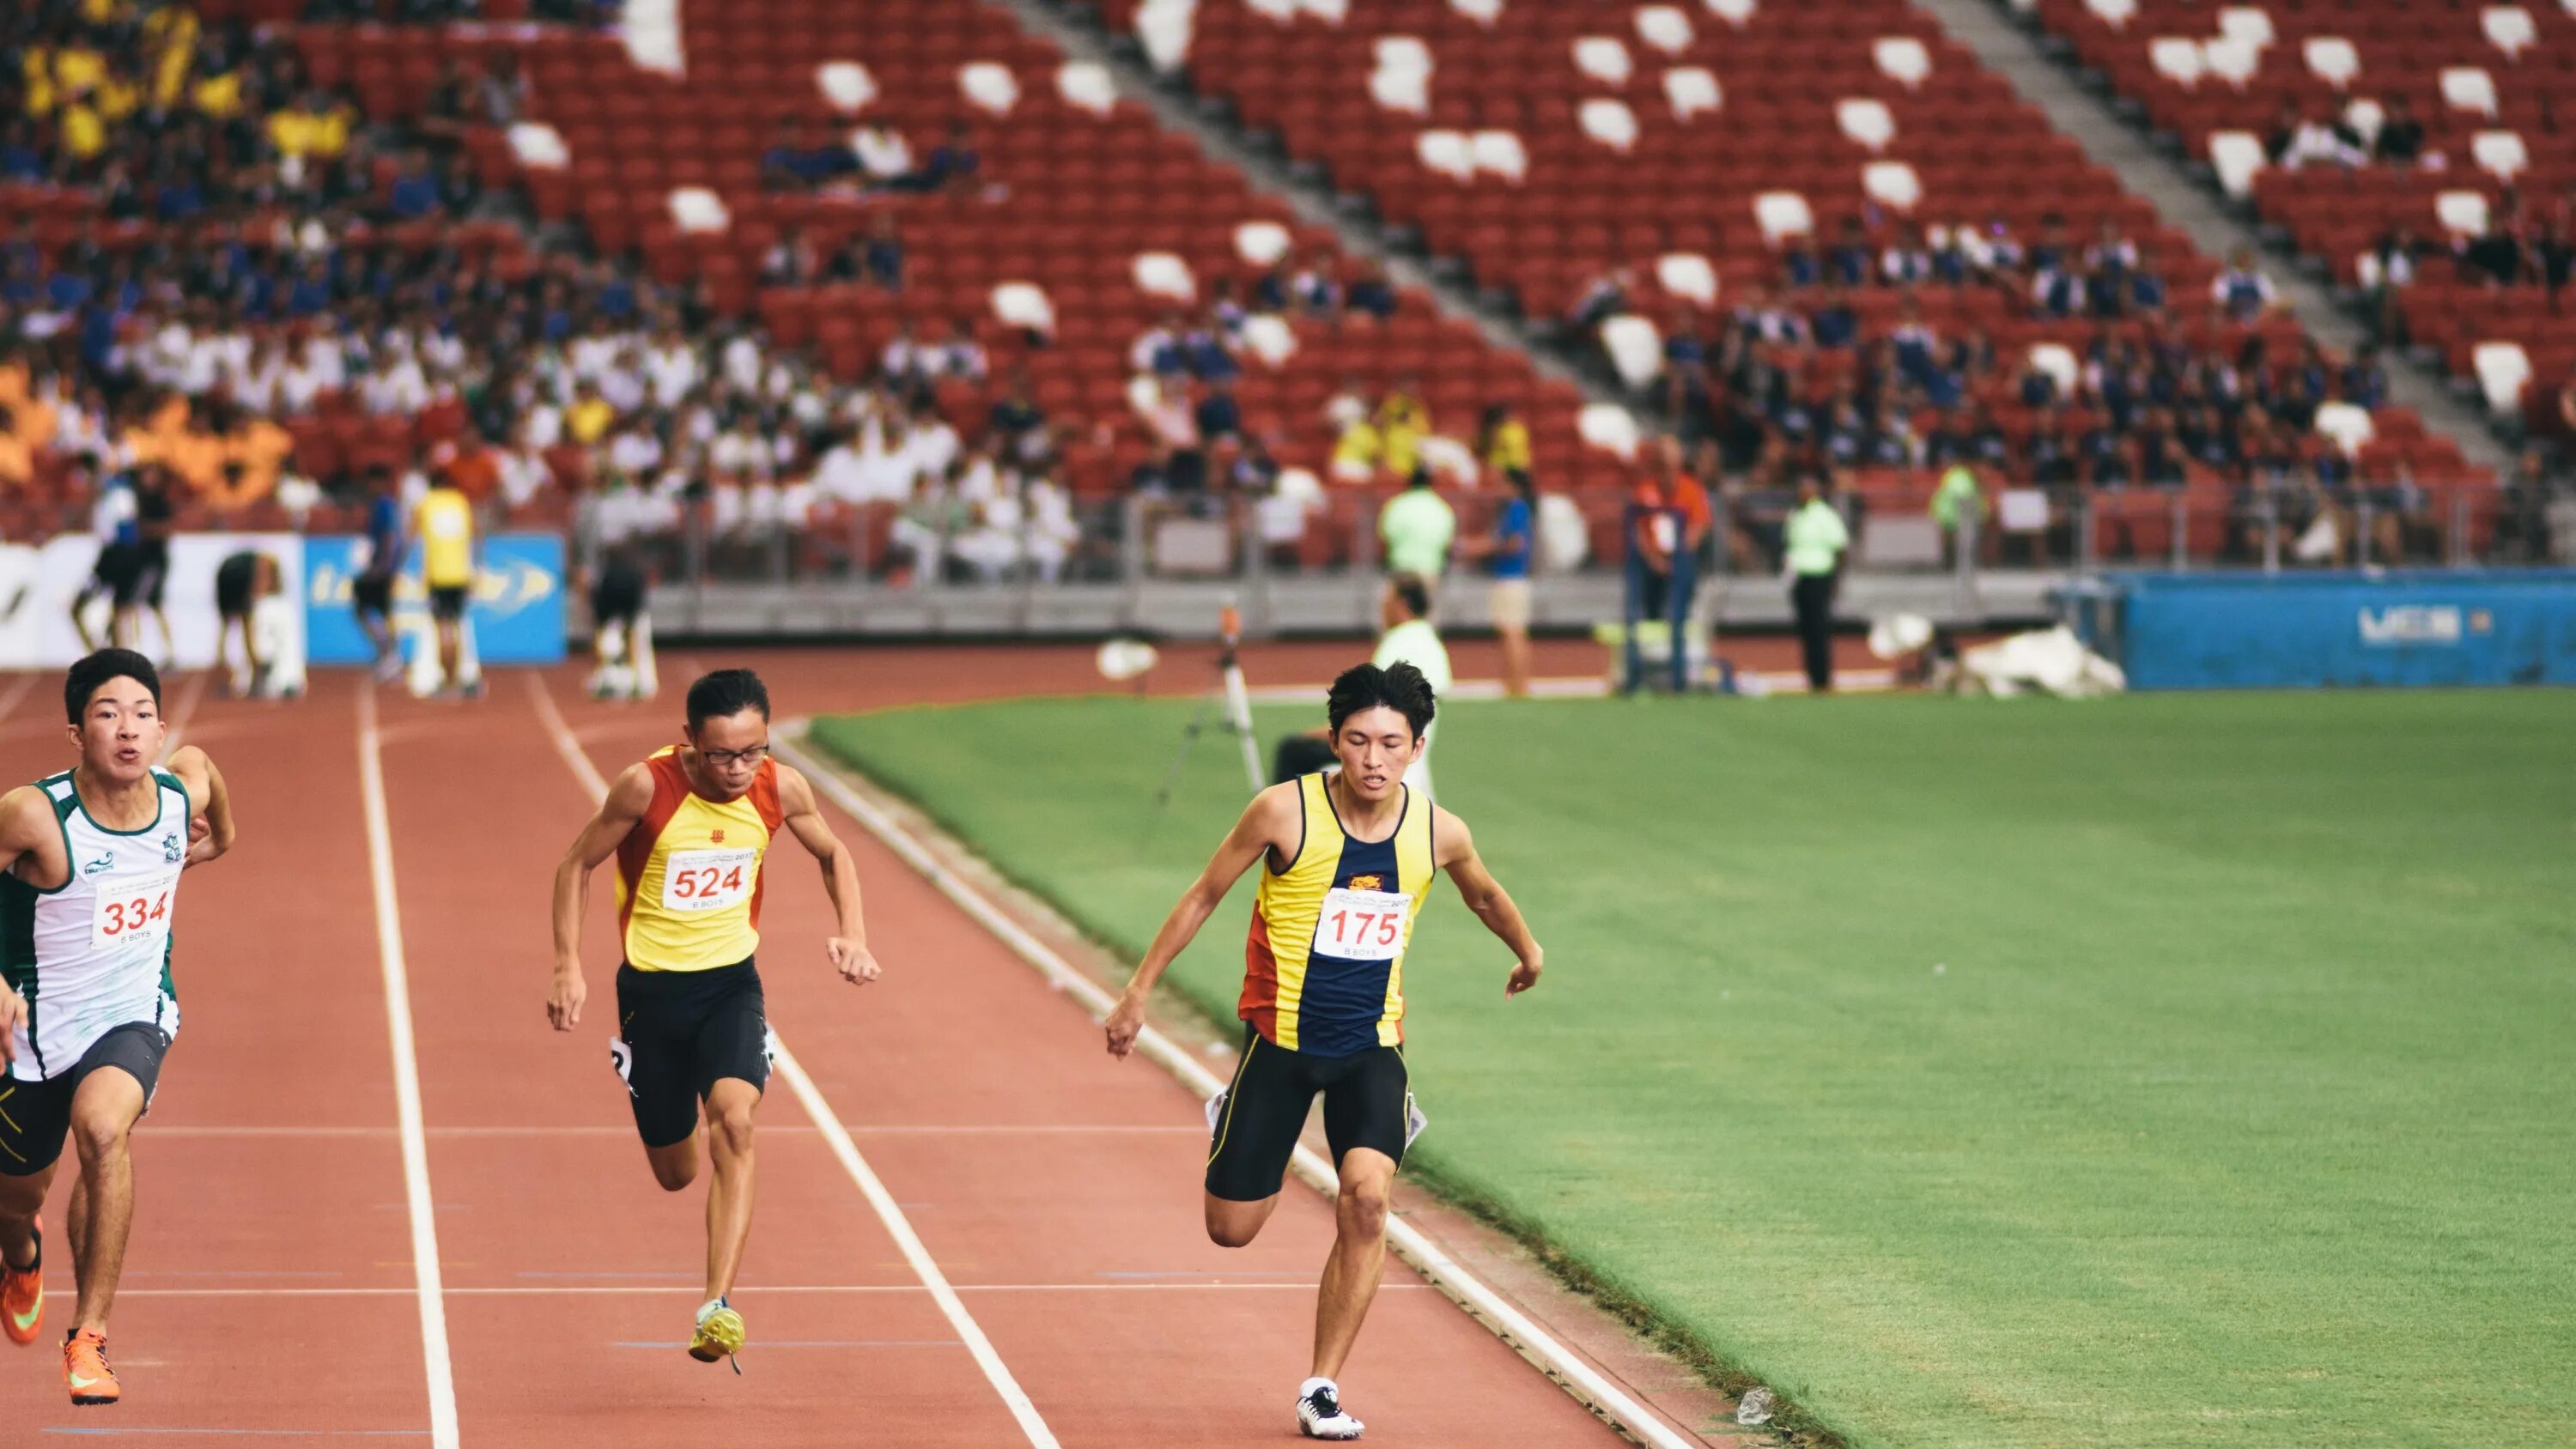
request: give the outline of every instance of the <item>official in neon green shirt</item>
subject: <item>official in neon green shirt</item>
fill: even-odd
[[[1787,520],[1784,531],[1786,563],[1792,577],[1792,600],[1810,690],[1821,693],[1832,688],[1832,611],[1844,555],[1849,545],[1849,531],[1839,511],[1827,500],[1815,478],[1801,481],[1799,507]]]
[[[1975,472],[1967,464],[1954,462],[1942,472],[1927,511],[1944,535],[1946,546],[1956,549],[1963,515],[1982,526],[1986,516],[1986,500]]]
[[[1410,574],[1435,581],[1443,572],[1457,531],[1453,508],[1433,490],[1428,469],[1416,469],[1409,487],[1386,504],[1378,521],[1387,572],[1398,576]]]

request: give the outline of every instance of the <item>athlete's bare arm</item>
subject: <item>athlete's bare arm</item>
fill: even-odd
[[[1514,952],[1517,962],[1506,983],[1507,998],[1535,986],[1541,973],[1544,955],[1513,900],[1485,866],[1464,823],[1448,811],[1435,807],[1434,836],[1437,843],[1435,865],[1449,874],[1469,908]]]
[[[184,746],[173,754],[166,768],[179,777],[197,808],[190,822],[190,845],[185,862],[187,868],[209,863],[227,853],[234,845],[237,835],[224,778],[203,750],[195,746]]]
[[[1284,862],[1299,848],[1304,819],[1297,781],[1270,786],[1255,797],[1195,882],[1185,892],[1162,925],[1119,1002],[1104,1023],[1109,1053],[1124,1059],[1142,1029],[1146,1003],[1161,975],[1187,946],[1243,873],[1264,856]]]
[[[0,872],[16,870],[23,861],[36,857],[52,842],[62,838],[52,803],[43,791],[31,786],[19,786],[0,796]],[[27,1002],[13,989],[0,983],[0,1066],[14,1060],[15,1034],[27,1019]]]
[[[639,764],[628,767],[615,781],[603,803],[558,864],[553,887],[553,927],[555,962],[547,1009],[549,1020],[558,1031],[570,1031],[578,1024],[586,993],[581,964],[581,931],[587,908],[590,873],[617,850],[651,805],[655,787],[649,766]]]
[[[821,816],[810,781],[797,770],[780,764],[777,768],[779,798],[786,828],[821,863],[825,886],[837,912],[837,933],[825,942],[830,963],[852,984],[865,984],[877,978],[881,969],[866,944],[859,878],[852,855]]]

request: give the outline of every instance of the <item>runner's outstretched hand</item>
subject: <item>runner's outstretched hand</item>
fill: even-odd
[[[1113,1057],[1122,1059],[1129,1054],[1144,1025],[1144,1003],[1131,994],[1121,996],[1118,1004],[1104,1021],[1107,1049]]]
[[[1523,961],[1516,964],[1506,983],[1506,995],[1507,999],[1535,986],[1541,974],[1541,967],[1534,962]]]
[[[555,974],[547,1005],[548,1019],[556,1031],[571,1031],[577,1026],[586,997],[586,983],[578,970],[566,971],[559,968]]]
[[[881,967],[866,946],[841,937],[827,938],[827,956],[844,979],[852,984],[863,985],[876,980],[881,973]]]

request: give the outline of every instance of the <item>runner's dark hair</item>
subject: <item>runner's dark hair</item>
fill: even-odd
[[[161,700],[161,686],[157,671],[151,660],[139,652],[121,648],[108,648],[94,652],[72,665],[66,673],[64,695],[67,721],[76,726],[81,723],[87,707],[100,687],[119,677],[131,678],[142,684],[151,695],[157,713]]]
[[[764,720],[770,718],[771,706],[766,686],[753,671],[746,669],[726,669],[711,672],[694,682],[688,691],[686,703],[688,728],[695,733],[708,719],[735,714],[746,708],[756,709]]]
[[[1436,705],[1434,690],[1420,670],[1410,663],[1400,662],[1385,670],[1370,662],[1354,666],[1335,678],[1328,695],[1328,718],[1336,736],[1351,715],[1380,706],[1394,709],[1405,717],[1418,740],[1435,717]]]

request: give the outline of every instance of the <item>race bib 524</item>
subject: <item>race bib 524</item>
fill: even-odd
[[[1318,955],[1345,960],[1368,961],[1392,960],[1402,950],[1412,899],[1401,893],[1334,888],[1327,892],[1312,949]]]
[[[702,912],[727,908],[747,899],[757,881],[759,852],[752,848],[674,851],[668,856],[661,903],[666,910],[681,912]]]

